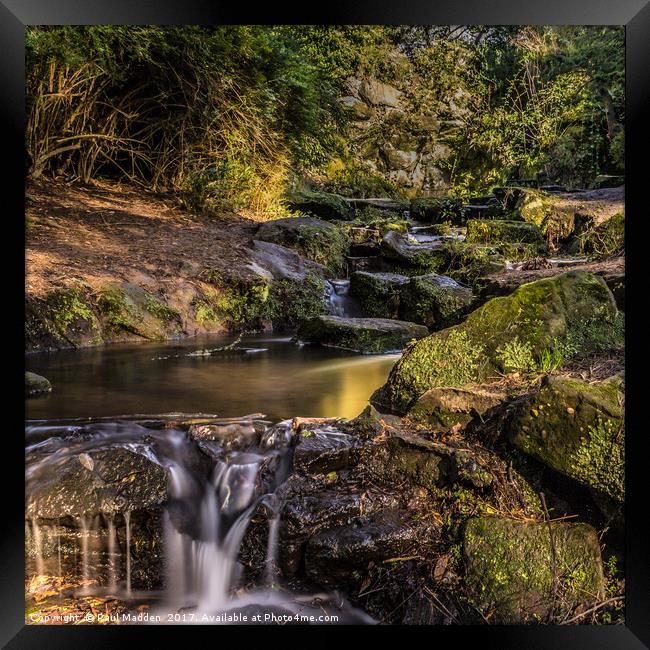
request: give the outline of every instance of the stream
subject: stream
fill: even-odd
[[[213,336],[173,342],[118,345],[48,353],[29,354],[26,358],[26,369],[48,377],[55,387],[52,393],[25,402],[27,420],[42,420],[183,412],[209,412],[224,417],[237,417],[247,413],[263,412],[270,420],[277,421],[298,415],[305,417],[355,417],[363,410],[371,393],[385,381],[399,354],[365,356],[338,350],[306,345],[302,347],[277,335],[252,335],[242,339],[239,345],[246,350],[223,351],[207,356],[201,352],[233,342],[234,337]]]

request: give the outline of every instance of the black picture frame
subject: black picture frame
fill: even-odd
[[[32,24],[416,24],[599,24],[626,25],[626,212],[633,216],[626,222],[626,264],[630,269],[626,291],[633,296],[643,296],[643,218],[648,209],[643,164],[647,149],[650,118],[650,6],[649,0],[547,0],[535,4],[512,0],[400,0],[393,3],[361,0],[349,5],[340,1],[283,8],[274,3],[258,8],[240,3],[205,0],[99,0],[92,2],[73,0],[0,0],[0,106],[2,111],[5,194],[3,228],[9,232],[4,247],[7,281],[4,320],[9,327],[6,349],[16,354],[4,393],[11,408],[2,440],[3,511],[0,556],[0,643],[7,648],[114,648],[128,637],[130,643],[152,646],[180,632],[182,639],[195,630],[185,627],[53,627],[24,626],[24,506],[23,442],[18,433],[23,428],[22,395],[18,393],[25,359],[18,343],[23,335],[24,285],[17,270],[24,258],[22,215],[24,211],[24,26]],[[647,456],[644,452],[643,405],[645,389],[643,359],[645,329],[640,298],[637,303],[626,298],[626,349],[633,351],[626,360],[626,426],[627,430],[626,497],[626,624],[622,626],[500,626],[428,628],[419,642],[442,644],[480,643],[479,648],[546,648],[633,649],[650,648],[650,546],[644,533],[647,514]],[[261,633],[265,643],[277,643],[279,634],[294,636],[297,631],[309,644],[324,644],[332,636],[348,639],[349,629],[333,628],[247,628],[236,632],[241,643]],[[363,629],[365,643],[392,642],[383,635],[397,634],[399,642],[409,633],[423,634],[421,629],[375,627]],[[222,631],[216,637],[212,628],[212,643],[223,642]]]

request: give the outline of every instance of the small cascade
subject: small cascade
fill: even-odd
[[[56,538],[57,554],[57,576],[61,577],[63,575],[62,568],[61,544],[60,523],[58,521],[57,526]]]
[[[349,296],[350,280],[344,279],[328,280],[326,283],[326,299],[328,314],[341,317],[356,317],[361,315],[361,309],[357,300]]]
[[[167,472],[167,498],[161,507],[164,558],[160,565],[164,590],[155,609],[162,614],[188,611],[210,616],[251,606],[256,609],[277,608],[296,613],[304,611],[305,603],[297,596],[279,588],[278,551],[282,504],[275,491],[287,479],[292,465],[294,430],[292,419],[271,426],[251,416],[247,419],[218,420],[211,416],[214,436],[227,435],[227,423],[251,428],[255,435],[238,446],[225,447],[219,438],[195,439],[184,429],[154,423],[149,427],[134,423],[93,425],[93,436],[70,439],[66,444],[52,445],[55,451],[36,460],[28,473],[28,504],[31,490],[49,480],[47,472],[68,458],[77,458],[81,452],[88,455],[87,464],[92,465],[94,451],[126,449],[141,455]],[[147,593],[134,584],[132,549],[134,542],[134,517],[148,516],[128,503],[122,513],[126,545],[120,550],[117,531],[120,515],[106,513],[101,516],[77,515],[74,535],[77,576],[84,581],[76,595],[102,594],[136,603]],[[262,559],[255,575],[259,586],[242,591],[243,567],[240,563],[241,546],[254,513],[267,519],[266,545],[260,548]],[[33,541],[37,558],[37,571],[42,572],[43,532],[32,518]],[[125,572],[124,588],[119,590],[121,565]],[[342,601],[333,599],[334,606],[340,611]],[[100,557],[101,550],[104,558],[99,565],[93,558]],[[137,535],[142,533],[138,522]]]
[[[108,585],[111,592],[115,592],[117,588],[117,563],[118,559],[117,546],[117,539],[114,518],[112,515],[107,515],[106,519],[108,535],[107,545],[108,561]]]
[[[45,565],[43,553],[43,546],[41,530],[35,518],[32,521],[32,528],[35,552],[35,561],[36,573],[39,577],[45,574]]]
[[[78,518],[79,529],[81,532],[81,559],[82,569],[81,576],[84,582],[88,581],[89,577],[89,528],[87,516],[82,516]]]

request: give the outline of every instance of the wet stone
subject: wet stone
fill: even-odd
[[[298,437],[299,441],[294,453],[294,469],[307,474],[327,473],[345,468],[352,464],[356,459],[359,443],[351,436],[331,428],[310,431],[304,430]]]

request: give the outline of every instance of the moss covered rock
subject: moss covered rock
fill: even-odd
[[[403,275],[391,273],[374,273],[358,271],[351,275],[350,282],[350,295],[357,299],[365,316],[383,318],[397,318],[400,304],[400,288],[409,282],[409,278]]]
[[[74,347],[102,343],[102,333],[90,288],[83,285],[56,288],[43,297],[36,298],[26,297],[25,333],[27,349],[44,349]]]
[[[437,242],[423,244],[410,242],[406,237],[395,231],[390,231],[384,235],[381,245],[382,254],[385,259],[412,274],[420,274],[428,272],[434,272],[444,267],[448,257],[446,249]]]
[[[472,301],[472,291],[449,277],[433,273],[412,277],[407,283],[400,286],[399,315],[404,320],[420,323],[430,327],[442,328],[458,321],[468,309]]]
[[[28,397],[34,396],[40,394],[51,392],[52,386],[49,380],[42,376],[32,372],[25,372],[25,396]]]
[[[304,322],[298,329],[297,336],[301,341],[366,353],[383,353],[402,349],[410,341],[424,337],[428,334],[427,328],[418,324],[395,320],[374,318],[347,318],[332,316],[320,316]]]
[[[103,330],[107,330],[108,338],[115,340],[121,337],[130,338],[134,335],[146,339],[164,339],[182,332],[181,316],[177,310],[169,306],[164,300],[139,286],[132,283],[108,284],[97,294],[96,301]]]
[[[289,210],[317,217],[326,220],[351,220],[354,216],[353,209],[346,199],[339,195],[330,193],[312,191],[293,194],[287,200],[287,206]]]
[[[323,265],[335,272],[341,272],[344,267],[344,258],[350,243],[347,235],[339,228],[333,224],[310,217],[296,217],[269,221],[262,224],[255,235],[255,239],[285,246],[293,249],[306,258]]]
[[[515,213],[525,221],[537,225],[551,248],[559,247],[565,244],[570,244],[577,237],[581,237],[583,232],[599,225],[624,212],[624,188],[593,190],[588,192],[560,193],[547,192],[540,189],[519,188],[515,209]]]
[[[503,393],[478,387],[470,389],[440,387],[431,389],[422,394],[409,411],[408,416],[410,420],[423,423],[438,429],[443,429],[451,427],[457,424],[466,424],[477,415],[481,415],[502,402],[507,397]]]
[[[521,450],[556,470],[620,502],[624,502],[624,459],[625,441],[622,403],[624,399],[622,380],[618,377],[602,382],[592,384],[576,379],[555,378],[550,377],[539,391],[519,402],[512,412],[510,423],[510,440]]]
[[[571,611],[579,606],[588,607],[604,598],[604,581],[600,547],[597,532],[588,524],[557,522],[530,523],[500,518],[474,518],[467,522],[464,533],[463,552],[465,563],[465,583],[480,610],[491,622],[505,624],[553,622],[554,613]]]
[[[520,243],[533,244],[540,250],[545,249],[545,241],[538,226],[534,224],[519,221],[499,220],[472,219],[467,222],[467,243]]]
[[[617,318],[617,311],[613,296],[602,279],[583,271],[574,271],[523,285],[510,295],[492,299],[471,313],[463,323],[431,335],[409,347],[390,373],[387,383],[372,396],[372,400],[382,408],[404,412],[426,391],[435,387],[461,388],[471,384],[487,382],[505,373],[532,371],[545,353],[556,348],[565,340],[571,339],[573,345],[588,349],[597,331],[584,325],[595,321],[604,324]]]

